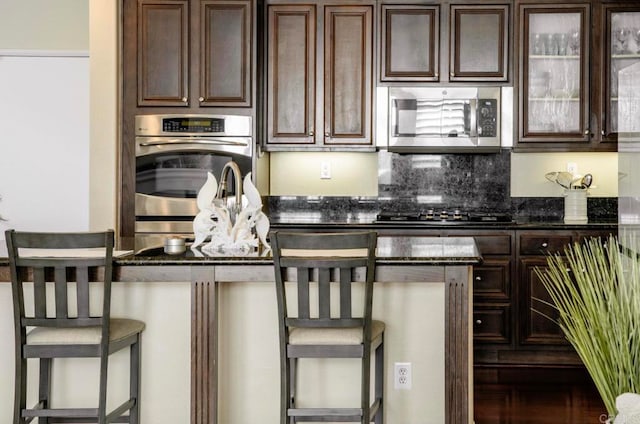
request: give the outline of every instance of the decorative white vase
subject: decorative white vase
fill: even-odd
[[[564,197],[564,223],[584,224],[588,222],[587,207],[587,189],[574,188],[565,190]]]

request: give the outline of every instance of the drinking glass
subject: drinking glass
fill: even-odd
[[[581,39],[581,35],[579,30],[574,30],[570,32],[569,39],[569,44],[568,44],[570,52],[573,55],[579,55],[580,51]]]
[[[631,31],[627,28],[622,27],[614,30],[614,53],[621,54],[628,53],[628,44],[630,33]]]
[[[636,43],[636,53],[639,53],[640,55],[640,28],[634,28],[631,32],[632,36]]]
[[[557,47],[557,54],[563,56],[567,55],[567,49],[569,37],[567,33],[556,33],[558,34],[554,34],[555,40]]]
[[[548,33],[549,34],[545,34],[544,42],[545,50],[545,54],[548,55],[557,55],[558,53],[558,46],[554,34]]]
[[[538,33],[534,33],[536,34],[533,34],[533,41],[531,44],[532,50],[532,54],[535,55],[543,55],[545,52],[544,43],[543,39],[542,34]]]

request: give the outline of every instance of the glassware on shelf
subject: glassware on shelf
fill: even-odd
[[[533,41],[531,44],[531,53],[534,55],[544,55],[545,51],[544,42],[542,34],[538,33],[534,33],[532,37]]]
[[[543,98],[549,95],[550,89],[551,73],[548,71],[536,71],[531,73],[529,80],[530,81],[529,94],[530,98]]]
[[[613,30],[613,34],[614,36],[612,40],[613,44],[613,48],[614,54],[620,54],[631,53],[628,49],[628,43],[631,32],[628,28],[621,27]]]
[[[632,29],[631,34],[633,38],[636,43],[636,53],[639,54],[640,54],[640,28],[633,28],[633,31]]]
[[[555,35],[551,33],[549,33],[544,35],[544,40],[545,54],[553,56],[558,54],[558,47]]]
[[[569,39],[569,35],[566,33],[556,33],[558,34],[554,34],[554,36],[556,40],[557,50],[557,54],[561,56],[565,56],[567,53],[568,43]]]
[[[573,55],[580,55],[581,35],[579,30],[573,30],[570,32],[568,44],[570,54]]]

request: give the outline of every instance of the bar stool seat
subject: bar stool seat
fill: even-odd
[[[289,333],[289,345],[361,345],[363,342],[363,331],[359,328],[292,328]],[[379,338],[385,330],[385,323],[377,320],[372,320],[371,329],[371,340]]]
[[[101,332],[102,328],[98,326],[91,327],[71,328],[41,327],[35,328],[28,333],[26,347],[30,345],[49,345],[100,344],[102,336]],[[118,318],[110,318],[109,343],[116,343],[124,340],[128,337],[133,336],[143,331],[145,327],[145,323],[139,320]]]

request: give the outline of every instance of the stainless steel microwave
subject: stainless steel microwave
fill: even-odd
[[[486,152],[499,151],[501,138],[500,129],[501,91],[499,87],[390,87],[388,99],[388,150],[392,152],[409,153]]]

